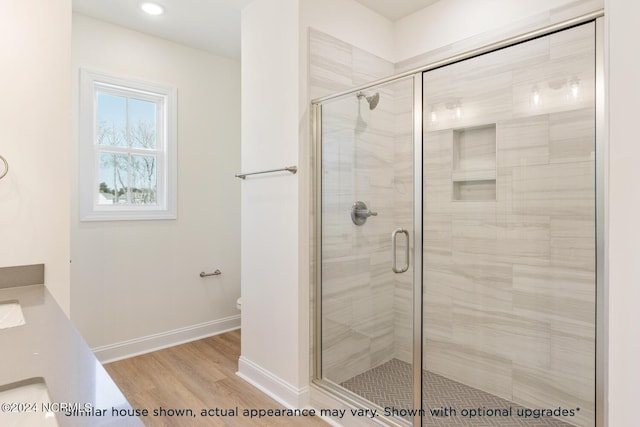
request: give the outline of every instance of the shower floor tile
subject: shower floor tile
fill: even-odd
[[[423,377],[423,402],[425,402],[425,416],[423,425],[430,427],[461,427],[465,426],[482,427],[573,427],[573,425],[555,418],[542,417],[537,419],[517,417],[516,412],[525,408],[507,400],[425,370]],[[412,368],[410,364],[396,359],[392,360],[343,382],[341,386],[382,407],[393,407],[397,409],[407,409],[412,407]],[[471,417],[461,417],[460,410],[473,408],[500,409],[511,408],[513,416]],[[429,409],[444,408],[454,407],[458,412],[456,416],[432,416]]]

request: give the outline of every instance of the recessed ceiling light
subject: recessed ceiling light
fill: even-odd
[[[164,13],[164,8],[158,4],[149,2],[145,2],[140,5],[140,8],[146,13],[150,15],[160,15]]]

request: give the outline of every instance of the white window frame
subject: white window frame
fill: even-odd
[[[130,79],[85,69],[80,69],[79,152],[79,205],[81,221],[152,220],[177,219],[177,89],[142,81]],[[152,154],[156,155],[157,205],[109,205],[99,204],[99,194],[98,190],[100,181],[99,152],[127,152],[133,154],[145,154],[145,150],[139,150],[128,147],[110,147],[97,144],[96,134],[97,124],[96,109],[98,92],[130,97],[157,102],[157,120],[162,131],[157,137],[157,148]]]

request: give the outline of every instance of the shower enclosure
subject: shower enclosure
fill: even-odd
[[[392,425],[437,426],[602,426],[600,360],[601,313],[602,153],[599,122],[602,118],[601,19],[593,14],[372,84],[314,101],[316,157],[316,246],[314,383],[355,407],[376,409],[376,418]]]

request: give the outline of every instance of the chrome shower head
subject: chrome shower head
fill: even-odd
[[[368,102],[370,110],[374,110],[377,106],[379,102],[379,93],[377,92],[372,95],[367,95],[363,92],[359,92],[358,91],[357,96],[360,101],[363,98]]]

